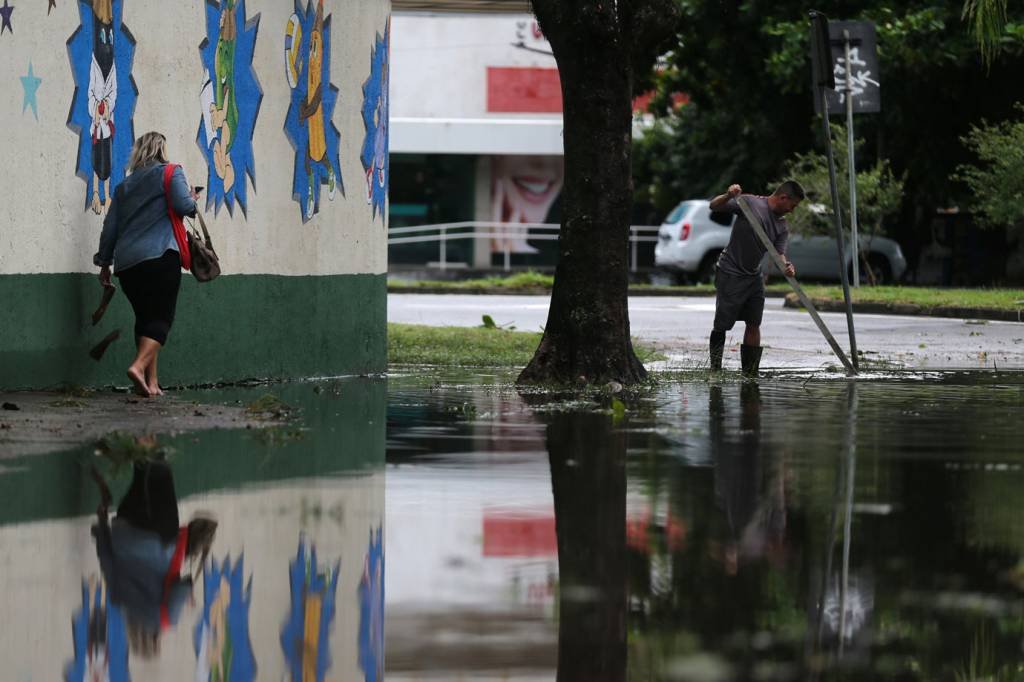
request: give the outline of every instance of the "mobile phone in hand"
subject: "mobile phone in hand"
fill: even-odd
[[[205,188],[204,186],[194,186],[193,191],[197,194],[201,193]]]

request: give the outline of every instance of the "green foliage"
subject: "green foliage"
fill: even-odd
[[[970,33],[978,45],[986,64],[991,64],[999,48],[1007,17],[1007,0],[966,0],[963,9],[963,18],[968,22]]]
[[[1024,220],[1024,102],[1017,105],[1018,119],[990,125],[983,122],[981,126],[973,126],[962,142],[978,157],[978,164],[964,164],[959,167],[954,177],[967,185],[971,192],[970,206],[977,212],[981,225],[994,226],[1011,226]]]
[[[712,196],[734,181],[755,192],[767,190],[795,155],[821,151],[810,79],[808,3],[795,1],[722,3],[717,0],[680,0],[684,15],[677,48],[671,52],[657,78],[657,93],[650,109],[663,119],[634,146],[634,178],[639,211],[663,216],[679,200]],[[958,139],[984,119],[1001,120],[1009,116],[1020,97],[1019,75],[1024,67],[1024,3],[1009,3],[993,61],[987,66],[962,17],[963,0],[910,0],[901,4],[871,0],[827,7],[831,19],[870,20],[876,24],[882,94],[882,113],[857,116],[857,133],[865,139],[863,168],[874,168],[874,161],[887,158],[893,177],[905,179],[902,214],[922,216],[918,229],[925,230],[932,208],[958,204],[948,177],[970,158]],[[691,102],[677,110],[670,106],[675,93],[687,93]],[[905,219],[900,229],[914,229]]]
[[[798,206],[788,221],[795,232],[830,234],[834,232],[834,212],[831,200],[830,180],[827,155],[822,152],[797,153],[787,165],[780,182],[784,179],[794,178],[800,182],[808,193],[808,198]],[[903,178],[895,175],[886,160],[880,160],[869,168],[858,168],[856,175],[859,232],[865,234],[881,233],[884,218],[899,210],[903,191]],[[831,125],[840,208],[846,230],[850,227],[850,207],[848,148],[848,139],[845,126]],[[855,140],[855,155],[859,150],[864,140]]]

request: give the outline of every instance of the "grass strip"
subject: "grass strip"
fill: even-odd
[[[442,327],[388,323],[388,364],[428,365],[451,367],[525,367],[531,359],[542,338],[541,332],[514,331],[497,328],[467,327]],[[638,357],[644,362],[665,359],[652,349],[639,343],[634,338],[633,345]]]
[[[1007,311],[1024,310],[1024,289],[996,288],[951,288],[900,286],[863,286],[851,289],[854,302],[916,305],[926,308],[945,307],[982,308]],[[389,285],[403,290],[416,289],[449,290],[454,291],[487,289],[507,292],[550,290],[554,276],[535,272],[522,272],[507,277],[497,276],[457,281],[391,281]],[[673,286],[632,284],[629,291],[636,293],[650,291],[680,295],[714,295],[714,285]],[[823,298],[843,301],[842,287],[838,285],[804,284],[805,291],[812,298]],[[767,292],[771,295],[784,295],[792,291],[786,282],[775,282],[768,285]]]

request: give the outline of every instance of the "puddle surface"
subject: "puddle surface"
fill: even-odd
[[[299,413],[297,425],[263,431],[217,431],[159,440],[167,463],[117,465],[89,449],[6,460],[0,476],[0,658],[6,679],[226,679],[381,680],[402,680],[554,680],[557,672],[576,680],[899,680],[1020,679],[1024,642],[1024,520],[1019,501],[1024,485],[1024,376],[1017,374],[947,374],[853,382],[799,378],[750,384],[667,383],[628,404],[624,415],[597,403],[551,404],[508,388],[506,375],[431,375],[416,371],[382,380],[346,380],[193,394],[203,401],[248,404],[269,390]],[[200,524],[175,577],[166,581],[179,539],[175,529],[195,518],[217,521],[211,540]],[[111,489],[105,514],[92,466]]]

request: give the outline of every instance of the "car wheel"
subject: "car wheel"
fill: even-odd
[[[700,284],[707,284],[713,282],[715,267],[722,250],[713,250],[704,256],[695,275],[696,282]]]
[[[869,285],[873,283],[876,285],[887,285],[892,284],[893,280],[891,267],[887,258],[883,255],[876,253],[868,254],[867,260],[871,273],[863,265],[859,268],[860,284],[865,285]],[[853,281],[852,263],[848,271],[849,281]],[[873,273],[873,281],[871,276]]]

